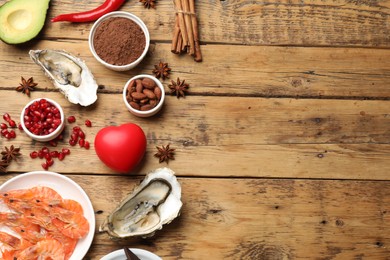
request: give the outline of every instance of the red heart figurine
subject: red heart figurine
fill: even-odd
[[[96,135],[94,144],[95,150],[100,160],[113,170],[124,173],[128,173],[141,161],[145,153],[146,147],[146,138],[144,132],[138,125],[132,123],[128,123],[120,126],[111,126],[103,128]]]

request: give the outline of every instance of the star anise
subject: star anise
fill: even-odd
[[[1,160],[0,163],[0,172],[7,172],[6,168],[10,165],[9,164],[7,161],[3,160]]]
[[[159,163],[161,163],[165,161],[168,163],[169,160],[174,160],[174,153],[175,149],[170,148],[170,144],[168,144],[168,145],[164,147],[165,146],[160,147],[156,146],[156,147],[158,151],[154,156],[159,158]]]
[[[6,147],[4,148],[6,149],[1,152],[2,158],[2,160],[7,161],[5,162],[9,163],[13,160],[17,160],[17,157],[21,155],[20,152],[20,148],[16,148],[12,145],[11,144],[10,148]]]
[[[21,76],[21,81],[22,81],[16,89],[16,91],[24,93],[28,96],[30,97],[30,91],[33,91],[34,89],[38,84],[33,82],[33,78],[31,76],[27,81],[22,77]]]
[[[155,6],[156,0],[139,0],[139,2],[143,3],[144,7],[149,9],[150,7],[155,8]]]
[[[170,89],[170,93],[172,94],[176,94],[177,98],[184,97],[185,97],[185,93],[188,92],[189,84],[187,84],[186,85],[185,80],[181,81],[179,80],[181,79],[177,78],[177,82],[176,82],[172,80],[172,84],[169,84],[168,86]]]
[[[172,69],[168,67],[168,63],[164,63],[160,61],[158,65],[154,65],[155,69],[153,70],[153,74],[154,72],[156,78],[162,78],[164,80],[165,78],[169,78],[169,74],[171,70]]]

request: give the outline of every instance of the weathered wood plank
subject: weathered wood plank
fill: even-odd
[[[225,1],[196,1],[196,7],[198,15],[201,41],[205,43],[226,43],[260,45],[345,46],[390,47],[390,40],[388,36],[390,20],[390,1],[350,1],[346,0],[340,1],[272,1],[268,2],[256,1],[227,0]],[[45,38],[68,38],[87,39],[92,23],[79,24],[63,23],[51,23],[49,19],[59,14],[72,12],[85,11],[97,7],[103,1],[52,0],[45,28]],[[141,17],[149,28],[153,41],[170,41],[172,37],[175,13],[172,1],[161,1],[157,3],[156,9],[144,9],[141,3],[137,1],[127,1],[120,10],[131,12]],[[1,0],[0,5],[6,1]]]
[[[58,93],[33,92],[32,97],[44,96],[58,101],[63,107],[66,115],[75,115],[81,127],[85,119],[89,119],[94,123],[92,128],[83,127],[91,144],[98,130],[107,125],[117,125],[128,122],[138,123],[144,130],[149,144],[144,161],[136,172],[141,174],[161,166],[153,155],[156,151],[155,146],[170,144],[176,149],[176,160],[169,163],[180,175],[215,176],[282,177],[357,179],[389,179],[390,162],[389,158],[390,144],[390,117],[388,113],[388,101],[362,101],[274,99],[234,97],[210,97],[188,96],[183,100],[168,96],[163,109],[156,117],[144,119],[133,116],[126,109],[119,94],[100,94],[97,104],[89,108],[83,108],[70,104]],[[112,173],[98,159],[93,150],[93,144],[90,151],[76,147],[72,148],[75,156],[70,156],[63,162],[57,162],[51,169],[59,172]],[[32,151],[42,148],[42,144],[33,142],[17,129],[18,137],[10,141],[0,138],[0,146],[13,144],[21,146],[24,156],[19,163],[12,164],[8,170],[22,172],[41,169],[41,161],[29,159],[28,154]],[[8,112],[16,119],[29,98],[15,91],[2,91],[0,98],[0,113]],[[66,129],[65,140],[69,137],[70,124]],[[96,111],[109,111],[106,115]],[[69,145],[63,142],[58,148]],[[195,174],[192,169],[197,169]]]
[[[121,249],[124,245],[148,250],[157,254],[164,259],[207,259],[212,249],[213,259],[362,259],[366,258],[385,259],[389,256],[390,231],[390,182],[351,181],[239,179],[179,178],[182,187],[183,207],[181,216],[158,232],[154,237],[145,240],[139,239],[117,242],[110,240],[106,234],[96,234],[93,247],[87,256],[91,259],[98,259],[113,250]],[[104,211],[96,216],[96,226],[100,225],[107,215],[141,179],[127,176],[69,176],[80,184],[91,198],[95,211]],[[3,181],[11,176],[1,176],[0,180]]]
[[[43,73],[40,68],[31,61],[28,55],[30,49],[50,48],[55,49],[64,49],[84,59],[95,76],[98,83],[105,88],[100,92],[111,92],[120,93],[127,80],[133,76],[142,73],[151,74],[155,64],[162,60],[169,63],[172,70],[171,79],[178,77],[186,80],[190,85],[191,93],[202,95],[237,95],[271,97],[310,97],[359,99],[363,98],[382,99],[390,99],[390,58],[390,50],[372,49],[318,48],[270,47],[219,45],[208,45],[203,47],[204,63],[197,63],[188,57],[179,57],[171,53],[169,44],[153,44],[147,57],[137,69],[127,72],[116,72],[108,70],[97,62],[92,56],[85,41],[83,45],[72,41],[42,41],[33,46],[18,47],[0,44],[0,89],[12,89],[17,86],[21,75],[25,77],[33,76],[38,83],[40,89],[54,89],[53,85]],[[164,86],[168,85],[170,81],[165,79]]]

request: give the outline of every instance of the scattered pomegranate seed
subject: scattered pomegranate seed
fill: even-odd
[[[44,170],[48,170],[49,167],[47,163],[42,163],[41,165]]]
[[[87,119],[86,121],[85,119],[85,125],[88,127],[92,127],[92,122],[91,121]]]
[[[10,115],[7,113],[6,112],[3,116],[3,119],[8,122],[10,119]]]
[[[22,131],[23,131],[23,127],[22,127],[21,123],[18,123],[18,129]]]
[[[1,123],[0,125],[0,129],[7,129],[8,127],[5,123]]]
[[[1,135],[5,137],[5,135],[9,133],[7,129],[2,129],[1,131]]]
[[[41,151],[42,151],[44,155],[48,154],[49,153],[49,149],[46,147],[42,147]]]
[[[88,150],[90,147],[90,143],[87,141],[85,141],[84,146],[84,148]]]
[[[65,157],[65,153],[61,152],[60,152],[58,156],[58,158],[61,162]]]
[[[44,156],[46,160],[50,160],[51,158],[51,157],[50,153],[46,153],[48,154],[44,154],[46,155]]]
[[[66,154],[64,155],[69,155],[70,153],[70,149],[64,148],[62,149],[62,153]]]
[[[81,139],[85,139],[85,133],[80,129],[78,133],[78,135]]]
[[[15,121],[11,119],[8,121],[8,122],[11,128],[16,128],[16,126],[17,126]]]
[[[70,123],[74,123],[76,120],[75,116],[69,116],[67,119],[68,122]]]
[[[48,159],[47,158],[46,163],[48,166],[49,167],[53,165],[54,163],[55,162],[51,159]]]
[[[80,147],[84,147],[85,143],[85,140],[84,139],[80,139],[78,143],[79,143]]]
[[[57,146],[57,141],[53,140],[52,140],[50,141],[49,142],[50,146],[55,147]]]
[[[10,138],[16,138],[16,134],[14,130],[11,130],[9,133]]]
[[[71,139],[70,141],[69,139],[69,143],[71,146],[75,146],[77,142],[77,140]]]
[[[39,151],[38,152],[38,156],[40,159],[44,158],[44,154],[41,150]]]
[[[30,153],[30,157],[33,159],[34,159],[38,157],[38,152],[34,151]]]
[[[57,158],[59,154],[59,152],[57,151],[52,151],[51,153],[50,151],[50,156],[53,158]]]

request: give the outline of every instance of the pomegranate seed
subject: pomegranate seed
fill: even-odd
[[[78,133],[78,135],[81,139],[85,139],[85,133],[80,129]]]
[[[67,119],[68,122],[70,123],[74,123],[76,120],[77,119],[73,116],[69,116]]]
[[[11,120],[8,121],[9,124],[11,128],[16,128],[17,125],[16,125],[15,121],[11,119]]]
[[[10,139],[12,138],[10,134],[11,133],[7,133],[5,136],[5,138],[9,140]]]
[[[63,140],[63,135],[61,134],[55,139],[62,140]]]
[[[10,119],[11,119],[9,114],[7,113],[6,113],[3,115],[3,119],[8,122]]]
[[[70,150],[66,148],[63,148],[62,151],[62,153],[66,154],[64,155],[69,155],[70,154]]]
[[[5,135],[9,133],[7,129],[2,129],[1,131],[1,135],[5,137]]]
[[[57,141],[53,140],[52,139],[49,143],[52,147],[56,147],[57,145]]]
[[[50,156],[53,158],[57,158],[59,154],[59,152],[57,151],[52,151],[51,153],[50,151]]]
[[[87,141],[85,141],[84,146],[84,148],[88,150],[90,147],[90,143]]]
[[[46,153],[48,154],[44,154],[46,155],[44,156],[46,160],[51,160],[51,156],[50,153]]]
[[[70,141],[69,139],[69,143],[71,146],[75,146],[77,142],[77,140],[71,139]]]
[[[22,127],[21,123],[18,123],[18,129],[22,131],[23,131],[23,127]]]
[[[51,159],[47,159],[46,162],[46,163],[49,167],[53,165],[54,163],[55,162]]]
[[[46,147],[42,147],[41,151],[42,151],[44,155],[48,154],[49,153],[49,149]]]
[[[41,165],[44,170],[48,170],[49,166],[47,163],[42,163]]]
[[[61,162],[65,157],[65,153],[61,152],[60,152],[58,156],[58,158]]]
[[[84,139],[80,139],[78,143],[79,143],[80,147],[84,147],[85,141]]]
[[[12,130],[9,132],[10,138],[16,138],[16,134],[14,130]]]
[[[85,125],[88,127],[92,127],[92,122],[91,121],[87,119],[86,121],[85,119]]]
[[[33,159],[34,159],[38,157],[38,152],[34,151],[30,153],[30,157]]]
[[[8,127],[5,123],[1,123],[0,125],[0,129],[7,129]]]
[[[44,154],[41,150],[39,151],[38,152],[38,156],[40,159],[44,158]]]
[[[74,126],[76,127],[73,127],[73,132],[77,132],[76,133],[80,131],[82,129],[78,126]]]

